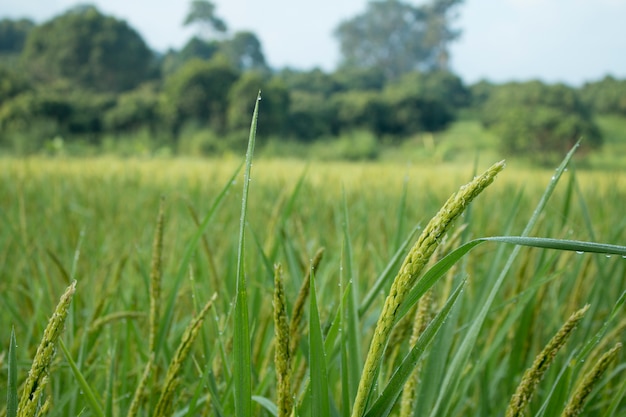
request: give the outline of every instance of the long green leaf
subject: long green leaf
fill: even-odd
[[[245,275],[244,262],[245,233],[249,187],[251,179],[250,175],[255,144],[259,102],[261,98],[259,91],[254,109],[251,125],[245,164],[242,203],[240,222],[237,262],[236,295],[235,306],[233,343],[234,353],[234,362],[233,366],[234,374],[235,412],[237,417],[252,417],[252,397],[251,376],[252,372],[251,361],[251,347],[248,315],[247,288]]]
[[[7,417],[16,417],[17,413],[18,401],[17,390],[18,392],[17,379],[17,360],[16,353],[17,347],[14,329],[12,327],[10,338],[8,365],[7,401]]]
[[[311,270],[311,274],[309,325],[309,361],[310,375],[311,397],[311,416],[320,417],[330,417],[330,407],[326,358],[316,295],[315,282],[315,274]]]
[[[412,349],[405,357],[392,376],[389,382],[382,393],[366,413],[365,417],[387,417],[391,411],[407,380],[411,375],[422,355],[446,320],[462,291],[465,285],[466,281],[462,281],[460,285],[455,289],[442,309],[433,320],[422,334]]]
[[[72,358],[70,353],[62,339],[59,339],[59,345],[66,358],[75,377],[94,415],[98,417],[105,417],[105,414],[100,404],[100,400],[87,382],[80,370]]]
[[[495,236],[489,237],[477,238],[466,243],[448,254],[435,264],[432,268],[428,270],[411,291],[399,309],[398,320],[402,318],[413,306],[425,292],[429,289],[457,262],[472,249],[481,244],[487,242],[497,242],[529,247],[560,250],[567,251],[574,251],[580,254],[587,253],[598,253],[608,255],[615,255],[626,256],[626,246],[582,241],[547,238],[516,236]]]
[[[551,249],[569,251],[574,251],[580,254],[587,253],[598,253],[608,255],[620,255],[626,257],[626,246],[582,241],[547,238],[516,236],[497,236],[483,238],[480,240],[489,241],[494,241],[511,244],[538,248]]]

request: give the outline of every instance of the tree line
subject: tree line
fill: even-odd
[[[595,114],[617,114],[626,117],[626,81],[608,77],[576,89],[561,84],[550,85],[536,81],[496,85],[485,81],[468,86],[448,68],[449,44],[461,35],[453,24],[461,0],[433,0],[419,7],[396,0],[370,2],[362,13],[341,23],[335,32],[343,58],[335,71],[282,69],[271,68],[264,57],[261,42],[252,31],[231,32],[210,1],[194,0],[183,24],[197,26],[197,33],[183,48],[160,53],[151,50],[139,34],[124,21],[104,14],[93,6],[80,5],[39,25],[29,20],[0,20],[0,148],[22,155],[74,143],[93,148],[120,147],[141,142],[150,149],[165,148],[178,153],[219,154],[244,147],[256,91],[262,90],[263,106],[258,132],[280,144],[326,142],[357,135],[362,142],[345,155],[350,158],[376,157],[372,149],[381,144],[393,145],[420,133],[443,131],[461,114],[471,114],[499,136],[504,152],[522,154],[561,152],[583,135],[591,148],[601,146],[602,138],[593,118]]]

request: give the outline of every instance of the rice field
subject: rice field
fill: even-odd
[[[475,199],[456,219],[445,234],[437,234],[423,270],[415,272],[408,297],[412,302],[400,302],[390,319],[393,327],[383,341],[372,343],[394,281],[406,256],[412,257],[429,223],[450,196],[497,161],[423,165],[322,163],[265,159],[242,165],[243,157],[230,160],[172,159],[88,159],[40,158],[0,160],[0,392],[8,392],[6,415],[91,416],[422,416],[561,415],[620,416],[626,414],[626,358],[620,347],[626,340],[626,272],[623,246],[594,252],[594,246],[574,247],[568,240],[624,245],[626,241],[626,177],[613,173],[577,171],[570,165],[554,172],[508,165]],[[62,332],[47,344],[58,348],[35,385],[29,386],[28,375],[43,337],[50,334],[49,317],[60,320]],[[480,237],[521,235],[557,239],[553,241],[514,241],[526,246],[490,241],[470,246]],[[371,344],[382,347],[377,360],[370,359]],[[36,398],[30,415],[22,400]]]

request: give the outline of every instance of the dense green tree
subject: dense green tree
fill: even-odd
[[[370,1],[365,12],[341,23],[334,33],[339,41],[342,58],[341,66],[367,68],[374,67],[382,69],[388,79],[395,79],[408,72],[418,70],[447,69],[448,61],[448,44],[459,36],[459,32],[450,27],[454,10],[463,0],[434,0],[422,6],[417,6],[397,0],[387,0],[383,1]]]
[[[175,130],[186,121],[192,121],[201,125],[208,125],[219,132],[224,131],[226,126],[229,91],[239,76],[238,72],[223,56],[218,56],[209,61],[197,59],[190,60],[166,80],[165,91],[166,95],[165,110],[170,122]]]
[[[584,139],[583,145],[585,149],[601,146],[602,140],[598,127],[593,122],[589,108],[582,103],[575,90],[562,84],[547,85],[537,81],[522,83],[511,83],[496,87],[491,93],[483,108],[483,124],[499,135],[504,152],[519,155],[532,155],[535,161],[543,163],[552,163],[554,158],[559,158],[580,138]]]
[[[298,140],[308,142],[324,137],[337,135],[339,132],[337,120],[337,110],[334,105],[335,103],[322,93],[311,92],[303,90],[292,90],[289,95],[290,104],[287,124],[290,135]]]
[[[257,131],[260,135],[281,135],[285,133],[289,104],[289,95],[286,88],[281,80],[275,77],[269,79],[262,73],[250,71],[244,73],[233,85],[229,93],[228,123],[229,129],[247,131],[250,126],[250,121],[258,91],[262,92],[261,110],[259,116]]]
[[[183,63],[191,59],[196,58],[207,60],[211,59],[220,49],[220,43],[217,41],[206,41],[196,37],[192,37],[179,52],[180,59]]]
[[[215,10],[215,6],[212,2],[205,0],[191,0],[190,9],[184,21],[184,26],[193,25],[197,25],[201,37],[207,39],[212,38],[214,34],[218,33],[221,34],[227,32],[227,25],[221,18],[217,17]]]
[[[302,71],[290,69],[283,69],[278,75],[284,82],[289,91],[298,91],[307,92],[315,94],[320,94],[325,97],[329,96],[340,89],[339,85],[332,75],[329,74],[318,68],[307,71]]]
[[[386,100],[390,108],[390,116],[387,127],[390,133],[401,136],[405,136],[423,131],[433,132],[445,129],[454,119],[456,110],[460,107],[467,105],[469,101],[469,94],[459,78],[445,71],[437,71],[430,73],[410,72],[393,82],[387,84],[384,92]]]
[[[216,40],[204,40],[196,36],[194,36],[188,41],[180,51],[170,50],[166,53],[161,62],[162,75],[168,76],[180,68],[185,63],[192,59],[197,58],[205,60],[208,60],[215,56],[220,50],[221,43]]]
[[[381,68],[373,67],[368,68],[346,67],[341,67],[332,74],[332,77],[337,87],[338,91],[381,91],[386,82],[384,73]]]
[[[12,19],[2,19],[0,22],[0,54],[19,54],[23,49],[27,35],[35,26],[34,22],[28,19],[10,20]]]
[[[25,91],[6,102],[0,108],[0,128],[3,134],[9,136],[18,135],[29,141],[41,145],[44,141],[60,136],[68,140],[80,139],[92,143],[99,143],[101,134],[104,130],[103,116],[114,104],[114,98],[108,94],[102,94],[70,88],[66,85],[61,84],[41,89],[33,89]],[[30,150],[33,146],[24,146]]]
[[[115,101],[115,105],[106,111],[103,118],[105,127],[108,131],[119,132],[127,132],[137,131],[147,126],[150,131],[154,131],[159,122],[159,103],[160,101],[158,92],[153,84],[141,85],[136,89],[118,95]]]
[[[268,67],[263,53],[261,43],[254,33],[244,31],[235,33],[233,37],[222,42],[219,47],[220,51],[231,60],[236,67],[242,71],[250,70],[261,71],[267,71]]]
[[[83,6],[71,10],[33,29],[28,36],[22,57],[24,62],[31,73],[39,81],[52,82],[60,78],[69,80],[78,87],[100,91],[122,91],[131,89],[148,78],[153,70],[153,55],[142,38],[125,22],[102,14],[93,6]]]
[[[390,106],[381,93],[376,91],[367,91],[349,90],[349,91],[338,93],[332,96],[333,106],[337,112],[337,122],[340,130],[344,132],[356,129],[365,129],[379,136],[387,133],[390,115]]]
[[[497,88],[497,85],[489,81],[485,80],[482,80],[470,86],[469,85],[470,100],[470,104],[472,108],[478,109],[486,103],[495,89]]]
[[[30,84],[23,74],[14,70],[0,66],[0,108],[3,103],[23,92],[27,91],[31,88]]]
[[[581,90],[581,99],[595,112],[602,114],[613,114],[626,116],[626,80],[619,80],[611,76],[607,76],[603,79],[596,82],[586,83]]]
[[[410,91],[403,91],[395,89],[388,89],[385,93],[385,99],[389,108],[388,112],[389,117],[383,127],[384,132],[402,138],[421,132],[431,132],[440,131],[446,128],[454,119],[454,115],[444,101],[425,97]]]

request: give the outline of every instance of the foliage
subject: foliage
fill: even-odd
[[[216,16],[215,9],[215,5],[211,2],[207,0],[192,0],[191,3],[190,9],[183,23],[185,26],[192,25],[198,25],[203,38],[207,39],[210,38],[213,33],[223,33],[227,31],[227,24],[220,18]]]
[[[251,98],[261,90],[263,113],[260,117],[260,123],[257,130],[260,135],[282,135],[286,133],[287,121],[287,116],[289,108],[289,94],[282,81],[276,77],[268,78],[262,73],[247,71],[231,87],[228,98],[228,127],[232,130],[249,130],[250,119],[255,103]]]
[[[21,73],[15,70],[0,66],[0,109],[4,103],[21,93],[30,89],[31,85],[25,76]]]
[[[216,53],[218,53],[220,46],[220,42],[215,40],[209,41],[204,40],[196,36],[194,36],[185,44],[181,50],[170,50],[165,54],[161,60],[161,70],[162,74],[165,78],[167,77],[179,69],[184,64],[192,59],[197,58],[205,60],[209,60],[214,57]]]
[[[374,161],[379,157],[381,148],[380,144],[380,140],[372,131],[364,129],[355,129],[343,132],[337,136],[329,139],[321,140],[310,148],[310,158],[329,161],[335,160],[355,161]]]
[[[345,92],[334,94],[332,98],[333,107],[337,108],[337,121],[340,131],[349,131],[355,129],[366,129],[379,136],[388,133],[388,128],[391,109],[388,103],[379,92],[349,90]]]
[[[325,97],[328,97],[339,89],[337,82],[331,75],[318,68],[307,71],[300,71],[287,68],[279,72],[278,75],[284,82],[289,91],[298,91],[319,94]]]
[[[332,74],[332,78],[336,84],[336,88],[340,91],[380,91],[384,87],[385,81],[384,71],[380,68],[376,67],[363,68],[357,67],[340,67]]]
[[[0,107],[0,125],[7,137],[18,135],[26,140],[39,144],[58,136],[70,139],[82,139],[92,143],[99,143],[99,134],[104,131],[103,114],[115,104],[113,98],[109,95],[68,89],[62,85],[55,88],[50,88],[27,91],[18,95]]]
[[[465,93],[462,85],[436,81],[432,82],[426,82],[437,75],[425,75],[418,73],[408,73],[400,79],[386,86],[384,93],[390,108],[389,112],[390,117],[385,131],[401,137],[424,131],[432,132],[444,129],[454,118],[454,99],[458,103],[462,103]]]
[[[582,101],[586,104],[595,112],[599,114],[612,114],[626,116],[626,80],[619,80],[611,76],[607,76],[603,79],[595,82],[587,83],[581,88],[580,96]]]
[[[121,94],[116,98],[115,105],[106,111],[103,117],[103,121],[107,131],[116,132],[131,132],[136,131],[144,127],[148,127],[153,133],[159,120],[160,100],[159,94],[155,86],[150,84],[144,84],[133,90]]]
[[[47,83],[51,83],[59,79],[67,79],[78,87],[90,90],[116,92],[132,89],[151,75],[153,71],[153,55],[140,35],[125,22],[102,14],[93,6],[73,9],[33,29],[28,36],[22,56],[24,64],[35,79]]]
[[[334,33],[339,41],[342,58],[342,65],[347,67],[380,68],[388,79],[395,79],[408,72],[418,70],[447,69],[448,53],[448,44],[457,38],[460,33],[450,28],[451,13],[462,0],[434,0],[422,6],[417,6],[397,0],[370,1],[365,12],[340,24]]]
[[[309,142],[327,136],[333,136],[337,134],[338,128],[336,120],[337,116],[337,110],[334,102],[330,101],[322,94],[298,90],[293,90],[289,96],[288,131],[296,138],[301,141]]]
[[[176,131],[184,121],[191,121],[212,126],[216,131],[221,132],[226,128],[227,119],[228,97],[230,89],[240,75],[225,58],[219,56],[209,61],[194,59],[189,61],[179,70],[166,79],[165,89],[166,101],[163,106],[169,121]]]
[[[235,67],[242,71],[250,70],[255,71],[266,71],[269,69],[263,53],[261,43],[254,33],[246,31],[243,31],[234,33],[233,37],[222,42],[220,46],[220,51],[229,58]]]
[[[32,20],[26,19],[12,20],[7,18],[0,20],[0,55],[7,54],[19,54],[22,50],[24,46],[26,38],[29,33],[35,26],[35,24]]]
[[[554,158],[570,147],[582,137],[587,148],[598,148],[603,142],[598,128],[593,122],[589,109],[583,104],[575,90],[562,84],[546,85],[537,81],[523,83],[510,83],[497,87],[486,102],[482,114],[484,125],[492,130],[500,137],[502,149],[508,154],[531,155],[536,162],[552,163]]]

